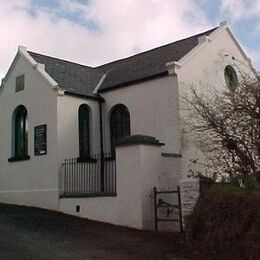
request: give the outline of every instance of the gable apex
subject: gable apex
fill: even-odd
[[[26,48],[27,47],[20,46],[18,48],[18,53],[21,53],[32,66],[42,77],[49,85],[55,89],[58,89],[58,84],[45,70],[45,65],[37,62],[31,55],[30,56]]]
[[[55,90],[60,90],[56,81],[50,77],[50,76],[45,70],[45,65],[43,64],[38,63],[31,57],[27,51],[27,48],[24,46],[18,46],[18,49],[14,59],[13,60],[4,78],[2,78],[1,85],[1,89],[4,87],[5,83],[8,79],[13,69],[16,64],[19,57],[23,57],[29,63],[33,69],[37,71],[44,80]]]
[[[220,25],[216,29],[209,34],[200,36],[198,40],[199,44],[196,46],[179,60],[179,64],[183,66],[183,65],[194,57],[197,53],[201,51],[207,46],[209,42],[214,41],[214,39],[218,37],[223,31],[227,31],[228,34],[234,43],[241,54],[248,63],[248,65],[253,71],[255,74],[255,70],[252,65],[250,60],[235,37],[232,33],[228,26],[226,21],[224,21],[220,23]]]

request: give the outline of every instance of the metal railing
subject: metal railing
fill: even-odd
[[[65,161],[62,165],[62,197],[74,197],[91,196],[95,196],[116,195],[116,163],[115,158],[111,157],[111,153],[106,153],[102,154],[96,154],[87,159],[71,158],[65,159]]]

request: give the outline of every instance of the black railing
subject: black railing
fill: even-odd
[[[91,196],[95,196],[116,195],[116,163],[115,158],[112,158],[110,153],[105,153],[102,155],[98,154],[94,155],[87,159],[73,158],[66,159],[62,166],[62,197],[74,197]]]

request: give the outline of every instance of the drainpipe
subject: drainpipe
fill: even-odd
[[[101,186],[100,188],[101,192],[104,192],[104,155],[103,138],[103,130],[102,113],[102,104],[105,100],[98,94],[98,91],[101,86],[107,75],[108,74],[104,73],[98,83],[93,92],[95,94],[100,98],[98,102],[99,102],[99,110],[100,128],[100,155],[101,163],[100,176]]]
[[[103,97],[102,99],[99,100],[99,119],[100,129],[99,127],[100,135],[100,155],[101,165],[100,174],[101,180],[100,178],[101,186],[101,192],[104,192],[104,153],[103,136],[103,127],[102,110],[102,104],[104,101]]]

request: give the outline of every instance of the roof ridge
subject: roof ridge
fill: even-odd
[[[31,53],[37,55],[43,56],[48,58],[64,62],[80,66],[95,70],[101,69],[104,66],[110,65],[114,63],[120,62],[133,57],[147,53],[151,52],[158,49],[163,48],[176,43],[193,38],[194,37],[198,37],[202,35],[206,34],[217,29],[219,27],[215,27],[213,28],[208,30],[191,36],[189,37],[183,38],[179,40],[162,45],[136,54],[112,61],[106,63],[93,67],[79,63],[68,60],[63,59],[55,57],[48,55],[43,54],[31,51],[28,51],[29,55]]]
[[[92,66],[85,65],[71,61],[55,57],[48,55],[43,54],[31,51],[28,51],[29,54],[31,54],[43,56],[51,59],[60,61],[76,65],[88,68],[89,69],[97,70],[96,69],[95,67],[90,67]]]

